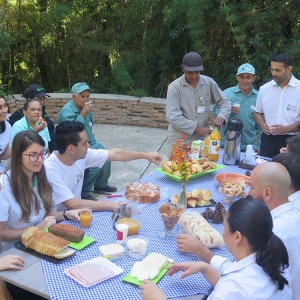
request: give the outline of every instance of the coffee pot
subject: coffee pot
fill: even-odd
[[[240,160],[241,147],[242,135],[242,130],[244,126],[243,122],[239,119],[229,119],[228,122],[227,128],[224,133],[225,143],[224,150],[223,163],[227,165],[238,165]]]

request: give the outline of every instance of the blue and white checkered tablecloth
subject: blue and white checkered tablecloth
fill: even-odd
[[[116,232],[112,229],[111,212],[94,212],[92,226],[85,231],[86,235],[96,238],[96,241],[82,250],[78,251],[71,257],[67,258],[56,264],[51,263],[45,260],[41,259],[44,274],[51,298],[56,300],[95,299],[112,300],[121,299],[141,299],[140,290],[137,286],[122,282],[122,279],[131,269],[136,260],[129,257],[125,254],[123,258],[112,261],[125,270],[124,272],[117,276],[88,288],[83,287],[63,273],[65,269],[98,256],[99,252],[98,248],[102,245],[108,244],[116,242]],[[141,182],[151,182],[161,187],[168,188],[168,195],[165,199],[161,199],[156,203],[141,206],[141,213],[138,217],[141,224],[139,235],[147,236],[150,240],[147,251],[148,253],[157,252],[167,256],[176,262],[191,261],[196,261],[200,259],[193,254],[181,253],[177,250],[175,238],[163,239],[158,236],[158,233],[163,231],[164,227],[158,210],[162,203],[166,202],[174,194],[178,193],[181,186],[181,184],[170,180],[163,174],[156,171],[142,178]],[[208,295],[212,292],[212,287],[201,274],[198,274],[179,280],[177,274],[170,277],[165,275],[159,282],[158,285],[164,292],[168,298],[188,296],[199,294],[204,294]],[[187,190],[191,192],[193,188],[207,189],[212,193],[213,199],[217,202],[222,202],[227,209],[229,204],[224,203],[224,196],[220,194],[214,177],[216,173],[227,172],[232,172],[244,174],[246,170],[235,167],[228,167],[228,166],[209,175],[192,180],[187,183]],[[233,259],[225,246],[217,249],[212,249],[214,253]],[[211,224],[221,233],[223,232],[223,224]],[[190,208],[187,210],[194,210],[201,213],[205,208]],[[79,226],[74,220],[67,223]],[[179,231],[178,224],[175,230]]]

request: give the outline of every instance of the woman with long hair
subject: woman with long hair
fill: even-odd
[[[48,150],[48,143],[51,139],[49,133],[46,121],[42,119],[42,108],[41,104],[38,100],[32,99],[25,102],[23,109],[24,116],[12,126],[11,139],[11,143],[13,142],[15,135],[19,132],[26,130],[32,130],[40,135],[43,139],[45,143],[45,149]]]
[[[1,160],[5,160],[10,158],[11,154],[11,149],[9,145],[11,132],[11,126],[6,120],[7,115],[8,111],[8,108],[5,102],[5,100],[2,94],[0,94],[0,174],[1,174],[5,171],[5,167]]]
[[[34,225],[38,227],[43,228],[50,226],[55,223],[66,219],[79,220],[79,214],[81,210],[70,210],[63,212],[57,212],[52,209],[52,188],[47,179],[45,169],[43,165],[44,159],[47,153],[44,140],[38,134],[31,130],[26,130],[18,133],[15,137],[12,146],[11,170],[5,173],[0,176],[0,184],[2,184],[2,190],[0,190],[0,236],[3,242],[4,251],[14,246],[13,243],[20,239],[23,232],[26,227]]]
[[[214,289],[208,299],[245,299],[266,300],[268,299],[277,300],[291,299],[292,293],[287,280],[284,276],[284,271],[288,266],[288,253],[281,239],[272,232],[273,227],[273,223],[271,215],[267,206],[258,200],[250,199],[242,199],[233,203],[229,208],[224,221],[224,229],[223,236],[225,244],[227,248],[235,258],[235,262],[225,267],[221,272],[205,262],[195,262],[175,263],[170,266],[167,275],[172,275],[177,272],[184,271],[179,275],[179,279],[201,272],[212,285]],[[162,291],[154,284],[146,279],[141,286],[142,300],[148,300],[153,299],[157,300],[166,299]]]

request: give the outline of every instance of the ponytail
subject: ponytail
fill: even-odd
[[[258,249],[256,256],[256,263],[263,268],[264,271],[270,276],[271,280],[277,283],[279,287],[278,290],[283,290],[285,284],[289,284],[285,277],[282,276],[283,270],[289,267],[289,260],[287,250],[284,244],[280,238],[272,233],[269,238],[269,240],[266,246]]]
[[[278,284],[278,289],[283,290],[285,284],[289,282],[282,276],[283,270],[289,267],[287,249],[279,237],[273,234],[273,221],[269,210],[263,202],[249,198],[246,199],[241,199],[233,203],[228,210],[226,217],[230,232],[233,233],[237,231],[245,236],[253,252],[257,252],[256,257],[256,263],[263,268],[264,271],[270,276],[271,280]]]

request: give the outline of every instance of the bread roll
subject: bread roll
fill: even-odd
[[[163,163],[162,161],[162,165],[161,163],[163,171],[167,172],[165,173],[173,174],[173,170],[172,169],[169,165],[168,162],[164,161]]]

